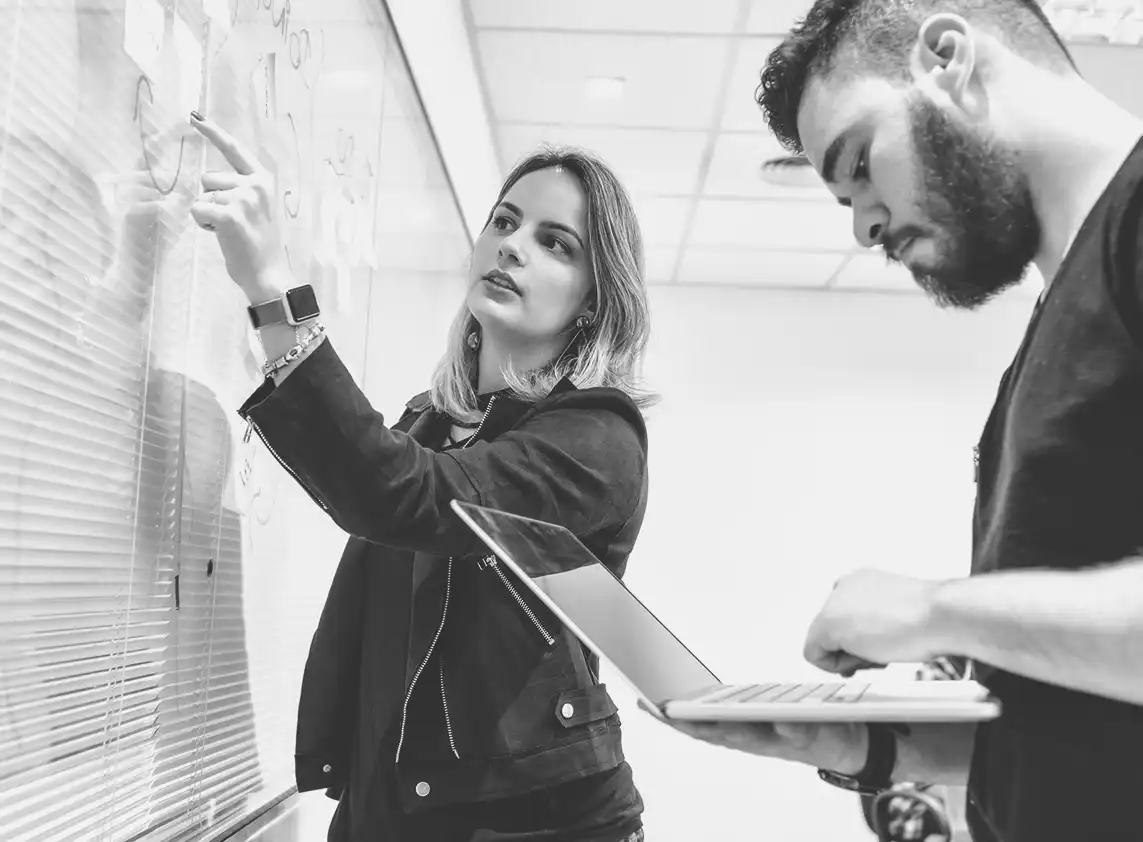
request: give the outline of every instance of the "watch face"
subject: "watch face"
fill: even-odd
[[[311,286],[307,285],[289,290],[286,294],[293,320],[298,322],[313,318],[320,314],[315,292]]]

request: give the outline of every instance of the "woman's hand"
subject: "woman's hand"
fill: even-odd
[[[206,172],[202,178],[203,195],[189,209],[198,226],[216,235],[230,276],[254,305],[279,296],[287,290],[289,273],[285,263],[281,232],[276,213],[277,203],[276,188],[272,175],[228,133],[214,122],[192,113],[191,124],[219,151],[233,168],[234,172]]]

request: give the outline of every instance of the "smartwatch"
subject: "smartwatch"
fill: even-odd
[[[256,329],[275,324],[287,324],[295,327],[319,316],[320,312],[315,292],[311,285],[303,285],[289,290],[279,298],[247,307],[252,325]]]
[[[892,776],[897,760],[897,743],[894,729],[888,725],[870,722],[867,726],[868,732],[868,747],[866,763],[862,770],[851,776],[828,770],[818,769],[819,778],[827,783],[863,795],[874,795],[892,787]]]

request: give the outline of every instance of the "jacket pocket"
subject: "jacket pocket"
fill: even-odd
[[[605,720],[617,715],[617,707],[609,695],[604,684],[598,684],[593,687],[562,692],[557,698],[554,712],[557,720],[565,729],[569,729]]]
[[[556,642],[555,638],[526,601],[498,563],[498,559],[493,555],[489,555],[481,559],[480,566],[492,570],[499,579],[508,592],[510,596],[527,618],[530,624],[543,640],[546,646],[550,648],[554,646]]]

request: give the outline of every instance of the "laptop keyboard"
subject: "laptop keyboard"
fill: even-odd
[[[779,683],[725,686],[693,700],[700,703],[761,704],[779,702],[784,704],[802,702],[833,703],[852,703],[860,700],[871,684],[858,682],[824,683],[805,682],[786,684]]]

